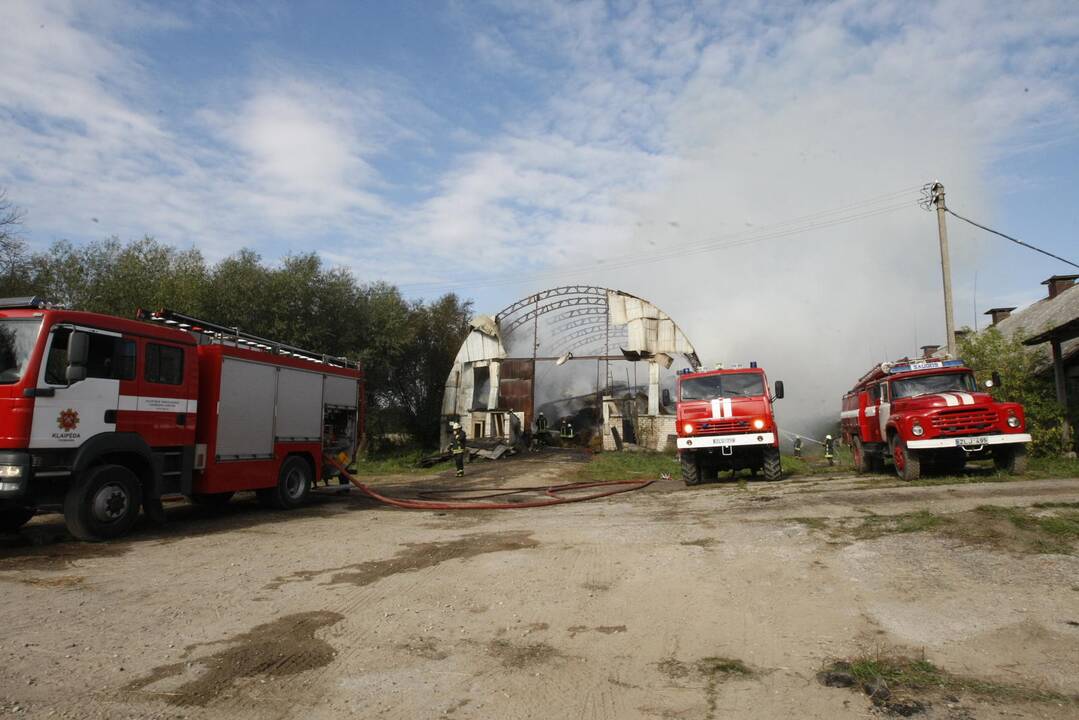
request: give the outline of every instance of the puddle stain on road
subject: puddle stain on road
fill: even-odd
[[[534,548],[539,546],[539,542],[533,539],[530,532],[502,532],[473,534],[446,542],[412,543],[407,544],[391,559],[375,560],[319,570],[301,570],[277,578],[265,587],[270,590],[275,590],[288,583],[309,581],[330,573],[331,577],[321,585],[349,584],[361,587],[400,573],[408,573],[436,566],[449,560],[464,559],[491,553]]]
[[[258,676],[279,677],[292,675],[329,664],[337,654],[327,641],[314,637],[317,630],[334,625],[345,618],[342,614],[326,611],[315,611],[290,615],[259,626],[230,639],[187,646],[186,652],[213,645],[228,644],[226,648],[207,656],[157,667],[146,676],[127,684],[123,689],[129,692],[145,691],[162,698],[171,705],[204,707],[232,689],[236,680]],[[154,690],[149,688],[169,679],[185,676],[195,669],[200,674],[176,687]]]
[[[628,632],[626,625],[621,625],[599,626],[591,627],[583,625],[575,625],[566,629],[572,639],[576,635],[587,632],[596,632],[608,635]]]
[[[0,571],[55,571],[77,566],[82,561],[119,557],[128,553],[132,544],[128,542],[96,543],[85,543],[70,541],[70,535],[62,538],[44,537],[39,533],[24,531],[18,536],[0,539]]]

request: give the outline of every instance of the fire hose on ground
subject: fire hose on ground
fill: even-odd
[[[653,483],[654,479],[582,482],[543,486],[466,490],[462,492],[481,492],[485,494],[471,496],[478,500],[487,500],[491,498],[541,492],[546,496],[542,499],[513,502],[476,502],[460,499],[443,500],[398,498],[384,495],[355,477],[337,457],[327,455],[323,458],[354,486],[367,496],[380,502],[396,507],[407,509],[432,510],[487,510],[537,508],[569,503],[589,501],[644,488]],[[463,491],[448,490],[444,491],[428,491],[422,494],[429,496]],[[567,496],[566,493],[594,489],[599,490],[588,494]]]

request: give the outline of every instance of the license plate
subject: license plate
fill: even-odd
[[[725,437],[715,437],[712,441],[712,445],[725,445],[734,444],[735,438],[731,436]]]
[[[962,446],[983,445],[988,442],[988,438],[984,436],[977,437],[972,437],[956,438],[956,446]]]

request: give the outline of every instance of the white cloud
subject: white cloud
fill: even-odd
[[[623,288],[653,300],[680,321],[706,359],[728,361],[761,360],[797,389],[784,407],[789,421],[803,432],[835,406],[842,391],[874,361],[905,354],[920,344],[943,341],[935,219],[914,205],[920,183],[942,178],[954,202],[980,217],[990,217],[997,186],[989,174],[995,156],[1015,143],[1045,142],[1048,116],[1075,117],[1074,68],[1077,12],[1068,3],[1027,4],[1022,13],[991,3],[949,2],[927,5],[840,2],[767,15],[765,11],[721,10],[718,17],[694,17],[689,8],[664,15],[643,3],[619,13],[595,3],[516,5],[509,44],[530,51],[543,46],[571,68],[556,77],[548,104],[466,159],[445,178],[442,192],[417,212],[418,237],[434,249],[457,248],[460,264],[496,273],[522,269],[522,254],[568,270],[488,291],[495,306],[544,286],[586,280]],[[792,237],[615,270],[603,270],[626,256],[645,255],[798,217],[907,187],[909,209]],[[965,298],[967,273],[978,249],[966,229],[952,227],[957,297]],[[462,290],[483,281],[469,268]],[[972,320],[964,302],[959,321]]]
[[[371,163],[400,142],[414,141],[416,129],[398,126],[395,114],[408,113],[421,128],[432,120],[429,112],[406,96],[386,99],[396,89],[394,79],[357,71],[339,79],[284,73],[273,63],[260,64],[256,76],[235,78],[224,72],[219,82],[229,90],[190,99],[197,110],[189,116],[175,117],[161,100],[157,77],[144,58],[121,40],[127,31],[167,32],[180,22],[126,3],[94,5],[25,2],[6,7],[9,39],[0,47],[0,135],[0,181],[28,212],[28,229],[39,244],[61,236],[79,240],[107,234],[134,237],[148,234],[179,245],[195,244],[215,259],[246,245],[262,246],[268,238],[296,251],[311,250],[305,235],[340,232],[353,237],[379,225],[389,211],[378,193],[387,186]]]

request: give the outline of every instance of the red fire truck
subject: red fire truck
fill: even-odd
[[[0,299],[0,529],[18,529],[38,511],[62,511],[69,531],[80,539],[97,540],[124,535],[136,520],[141,506],[153,519],[162,520],[161,497],[181,494],[200,504],[226,503],[236,491],[252,490],[263,505],[290,510],[304,502],[316,480],[322,478],[324,452],[354,453],[363,421],[362,371],[355,363],[310,352],[169,311],[139,311],[135,320],[54,308],[37,298]]]
[[[851,447],[855,466],[860,473],[883,467],[884,459],[890,456],[898,476],[905,480],[918,480],[923,468],[951,472],[961,471],[968,459],[993,458],[998,468],[1013,473],[1022,473],[1026,466],[1026,444],[1032,438],[1025,430],[1023,407],[1016,403],[997,402],[987,393],[978,391],[972,371],[959,359],[930,357],[913,360],[907,358],[873,367],[843,398],[840,418],[843,441]],[[999,384],[998,376],[988,385]]]
[[[684,483],[694,485],[705,479],[715,479],[720,471],[749,468],[754,474],[762,469],[766,480],[778,480],[781,476],[778,429],[772,407],[774,401],[784,396],[783,382],[777,380],[774,393],[770,392],[766,374],[753,361],[749,368],[735,367],[702,372],[681,371],[677,378],[677,444]]]

